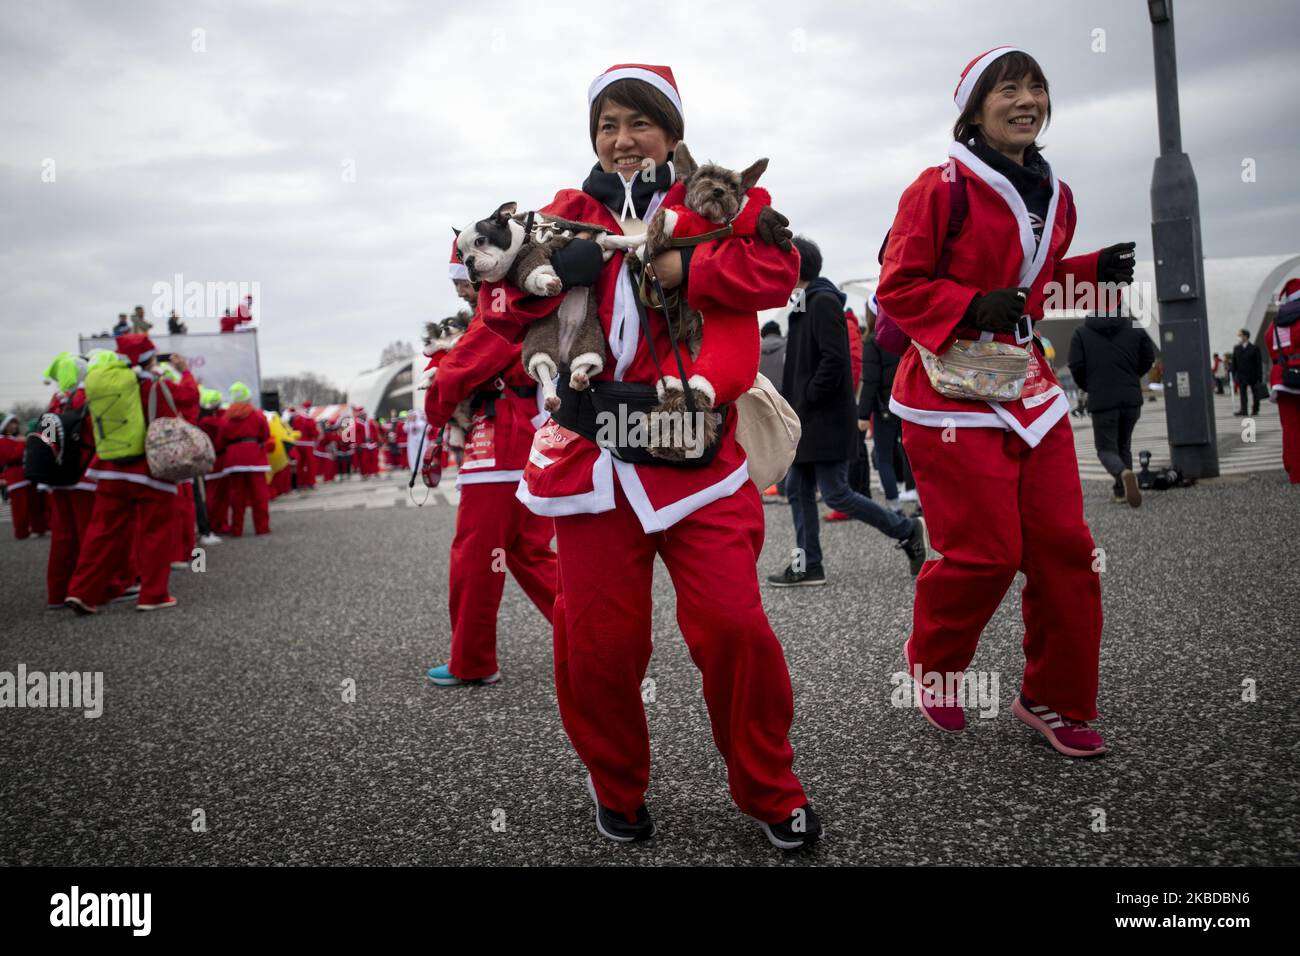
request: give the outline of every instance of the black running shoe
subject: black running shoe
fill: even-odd
[[[925,563],[927,552],[927,545],[924,518],[918,516],[913,518],[913,529],[911,535],[906,539],[899,541],[896,547],[904,551],[909,561],[910,570],[913,577],[917,576]]]
[[[636,810],[636,823],[630,823],[624,814],[608,809],[599,803],[590,773],[586,780],[588,792],[596,807],[596,828],[604,838],[617,842],[637,842],[647,840],[654,836],[656,831],[655,825],[644,803]]]
[[[826,584],[826,576],[823,568],[820,564],[802,571],[794,571],[792,564],[778,574],[768,576],[766,581],[773,586],[780,587],[819,586]]]
[[[769,824],[759,821],[760,826],[771,843],[779,849],[790,851],[800,849],[817,841],[822,834],[822,827],[819,818],[809,803],[805,804],[784,821],[776,824]]]

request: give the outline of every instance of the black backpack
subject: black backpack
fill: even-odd
[[[85,468],[81,431],[84,426],[88,405],[65,413],[45,412],[38,420],[37,429],[27,435],[23,462],[25,477],[30,481],[52,487],[67,487],[77,484],[82,478]]]

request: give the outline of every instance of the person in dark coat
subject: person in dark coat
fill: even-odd
[[[786,350],[786,341],[777,322],[769,321],[761,328],[761,347],[759,371],[780,390]]]
[[[1087,318],[1074,332],[1069,349],[1068,365],[1078,387],[1087,393],[1087,409],[1091,417],[1098,458],[1114,479],[1114,500],[1137,508],[1142,502],[1137,478],[1132,469],[1131,435],[1140,416],[1143,400],[1141,378],[1155,363],[1155,351],[1151,338],[1144,330],[1134,327],[1130,317],[1094,315]]]
[[[1240,411],[1234,413],[1238,418],[1246,415],[1248,396],[1252,403],[1251,415],[1259,415],[1260,387],[1263,381],[1262,357],[1258,348],[1250,339],[1250,332],[1243,328],[1239,332],[1239,343],[1233,350],[1232,374],[1240,395]]]
[[[802,432],[795,460],[786,477],[786,491],[791,505],[798,549],[796,559],[780,573],[767,578],[775,586],[823,585],[826,581],[820,544],[816,492],[819,487],[827,506],[869,524],[900,543],[915,576],[925,559],[924,521],[899,515],[852,491],[847,484],[848,462],[855,453],[855,441],[860,443],[844,305],[846,297],[832,282],[820,276],[822,259],[819,247],[802,236],[793,240],[800,254],[800,280],[796,287],[802,294],[790,316],[781,392],[800,417]]]
[[[870,334],[864,343],[862,381],[858,410],[859,426],[863,431],[870,422],[874,439],[873,456],[885,496],[886,508],[899,513],[903,506],[899,499],[898,478],[894,464],[895,448],[900,445],[900,420],[890,412],[888,405],[900,356],[882,348],[876,343],[874,334]]]

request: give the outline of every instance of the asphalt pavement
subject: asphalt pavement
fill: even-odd
[[[0,540],[0,670],[103,672],[103,716],[87,719],[80,709],[1,709],[0,717],[0,864],[1243,864],[1300,863],[1300,661],[1294,584],[1300,580],[1300,490],[1274,471],[1149,495],[1140,511],[1112,504],[1102,482],[1084,482],[1087,517],[1106,556],[1100,710],[1111,753],[1087,762],[1064,759],[1010,713],[1023,663],[1018,588],[1013,588],[988,626],[971,669],[999,675],[998,712],[955,737],[934,731],[915,709],[890,704],[910,621],[913,587],[902,553],[864,524],[824,524],[828,587],[764,592],[765,607],[789,659],[795,694],[794,764],[826,826],[826,838],[809,853],[783,856],[731,804],[694,669],[675,624],[672,591],[662,565],[655,570],[655,646],[646,693],[654,762],[648,801],[660,831],[649,844],[608,844],[595,831],[581,766],[562,732],[553,691],[549,628],[512,580],[499,614],[503,680],[495,686],[439,689],[423,673],[448,655],[446,584],[455,506],[444,496],[423,507],[324,506],[339,490],[317,492],[321,506],[277,509],[269,536],[223,542],[206,550],[206,571],[172,573],[178,608],[145,616],[122,604],[92,619],[45,609],[43,583],[48,540]],[[787,507],[769,504],[761,574],[779,570],[794,539]],[[404,497],[405,485],[392,482],[366,500]]]

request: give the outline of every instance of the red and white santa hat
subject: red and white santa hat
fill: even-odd
[[[1280,301],[1284,303],[1300,299],[1300,278],[1292,278],[1284,285],[1279,297]]]
[[[1012,52],[1026,52],[1017,47],[1006,45],[996,47],[976,57],[964,69],[954,93],[954,101],[959,112],[964,111],[971,95],[981,76],[989,66],[1001,57]]]
[[[469,276],[467,268],[460,260],[456,244],[456,240],[454,237],[449,264],[449,276],[452,281],[462,280],[469,281]]]
[[[613,83],[625,79],[632,79],[647,83],[668,98],[684,123],[684,113],[680,96],[671,68],[667,66],[640,64],[617,64],[610,67],[593,81],[589,88],[588,101],[589,107],[594,103],[603,90]]]
[[[147,335],[138,333],[119,335],[115,341],[116,353],[131,365],[143,365],[156,355],[157,351],[155,345]]]

